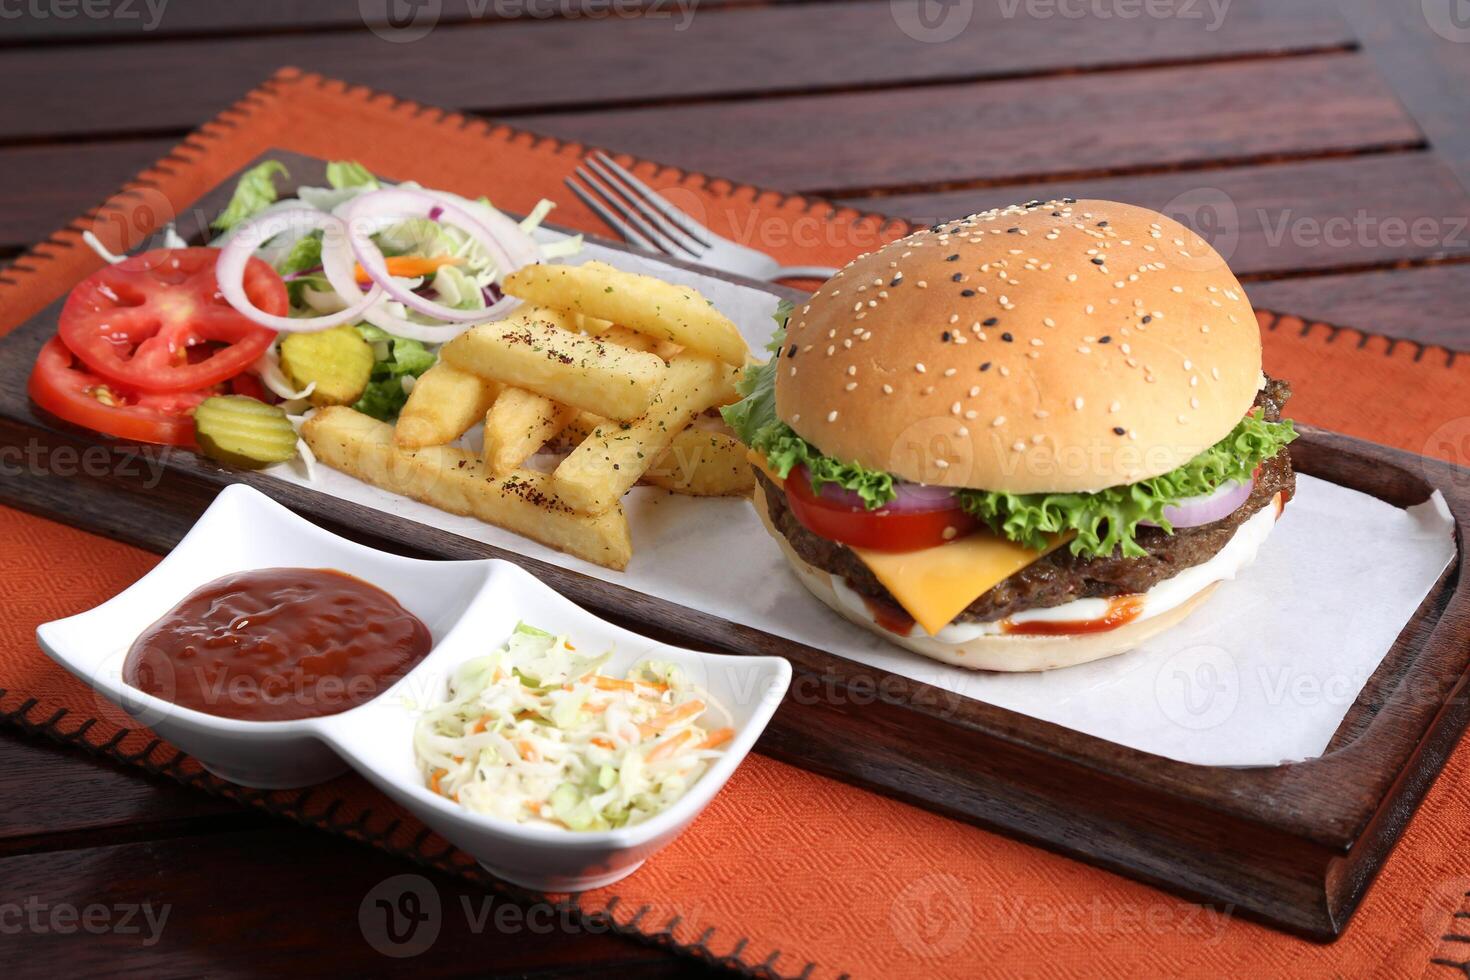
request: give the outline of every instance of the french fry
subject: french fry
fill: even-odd
[[[658,339],[671,341],[691,350],[705,353],[733,366],[743,365],[749,349],[734,323],[714,309],[704,297],[690,287],[672,284],[649,276],[626,272],[595,260],[576,266],[539,264],[526,266],[504,278],[503,291],[535,304],[552,307],[611,321]]]
[[[558,497],[585,513],[599,514],[611,509],[667,449],[675,436],[701,412],[727,398],[733,389],[734,371],[714,359],[693,353],[681,353],[669,362],[667,375],[644,416],[630,422],[609,421],[597,426],[587,438],[561,462],[552,475],[552,485]]]
[[[441,359],[462,370],[508,385],[529,390],[572,406],[619,419],[637,418],[646,411],[667,372],[664,362],[654,354],[629,349],[571,332],[567,327],[572,317],[552,311],[530,308],[499,321],[478,325],[445,345],[440,352]]]
[[[748,494],[754,485],[754,479],[747,457],[748,449],[732,435],[715,430],[691,427],[679,432],[666,451],[643,476],[643,481],[677,493],[694,496],[742,496]]]
[[[588,561],[619,570],[626,567],[632,552],[628,524],[620,506],[594,517],[579,513],[551,493],[547,475],[519,469],[504,477],[488,475],[480,459],[455,447],[437,446],[405,451],[394,444],[392,427],[346,407],[322,409],[302,426],[302,436],[320,462],[371,484],[455,514],[471,516]]]
[[[500,385],[440,361],[418,378],[398,418],[394,431],[394,441],[399,447],[410,449],[446,444],[457,439],[477,421],[484,417],[496,398]]]
[[[579,331],[592,335],[601,335],[615,326],[611,322],[582,314],[574,314],[573,323]]]
[[[666,451],[643,475],[642,482],[690,496],[742,496],[749,493],[754,484],[747,448],[732,435],[722,431],[692,425],[677,434]],[[573,447],[587,438],[605,419],[582,411],[560,433],[560,442]]]
[[[657,339],[620,325],[607,324],[604,329],[598,331],[598,336],[602,339],[634,350],[652,352],[666,361],[683,350],[681,346],[670,341]]]
[[[520,466],[532,455],[557,436],[579,414],[579,410],[542,395],[517,388],[506,388],[491,406],[485,416],[483,456],[491,472],[497,475],[503,475]]]

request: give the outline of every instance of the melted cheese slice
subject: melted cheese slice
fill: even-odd
[[[982,594],[1070,540],[1072,535],[1056,535],[1045,550],[1038,552],[1006,540],[983,528],[950,543],[918,551],[897,553],[850,547],[898,602],[929,635],[934,636]],[[749,450],[747,459],[780,487],[785,483],[770,467],[762,454]]]
[[[1006,540],[983,528],[949,543],[919,551],[896,553],[857,548],[851,549],[867,566],[898,602],[930,636],[934,636],[977,598],[1002,581],[1043,557],[1069,539],[1066,535],[1057,535],[1045,550],[1039,552]]]

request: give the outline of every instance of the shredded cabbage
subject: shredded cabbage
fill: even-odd
[[[640,662],[622,679],[602,673],[609,654],[593,657],[580,654],[568,639],[522,623],[498,651],[462,664],[450,679],[448,701],[423,713],[415,726],[414,749],[428,788],[473,811],[520,823],[550,825],[578,831],[603,830],[642,822],[672,805],[702,775],[734,732],[727,727],[711,730],[702,725],[710,711],[729,715],[676,665],[653,661]]]

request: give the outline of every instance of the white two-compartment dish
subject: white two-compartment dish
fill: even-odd
[[[327,780],[350,766],[496,875],[529,888],[552,891],[593,889],[622,878],[683,831],[722,787],[761,734],[790,683],[790,665],[782,658],[711,655],[662,645],[597,618],[511,563],[496,560],[457,562],[410,560],[357,544],[318,528],[251,488],[236,484],[224,490],[179,545],[149,573],[122,593],[88,612],[39,626],[37,636],[46,653],[129,714],[227,780],[258,788],[300,787]],[[414,755],[413,728],[420,710],[445,700],[449,675],[461,662],[493,652],[521,621],[574,637],[581,648],[614,651],[606,669],[617,676],[647,657],[676,663],[731,711],[735,736],[688,792],[665,810],[644,822],[612,831],[580,832],[521,824],[470,812],[427,788]],[[225,574],[276,567],[328,568],[345,572],[386,590],[427,625],[435,643],[426,658],[375,699],[341,714],[290,721],[242,721],[203,713],[144,693],[123,682],[122,665],[135,638],[192,591]]]

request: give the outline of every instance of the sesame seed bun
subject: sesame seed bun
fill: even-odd
[[[929,658],[968,669],[1013,672],[1041,671],[1079,665],[1130,651],[1185,619],[1211,596],[1219,583],[1211,583],[1177,606],[1158,615],[1135,621],[1101,633],[1049,636],[1005,634],[982,635],[961,643],[945,642],[927,635],[901,636],[854,611],[837,593],[832,575],[805,562],[770,521],[764,494],[756,487],[755,506],[770,533],[775,538],[800,582],[818,599],[848,621],[896,645]]]
[[[1115,202],[1067,200],[1015,206],[936,225],[857,258],[792,313],[776,383],[777,412],[797,433],[828,455],[921,483],[1012,492],[1090,492],[1167,473],[1226,436],[1248,410],[1262,382],[1260,330],[1249,302],[1224,260],[1196,233],[1152,210]]]

